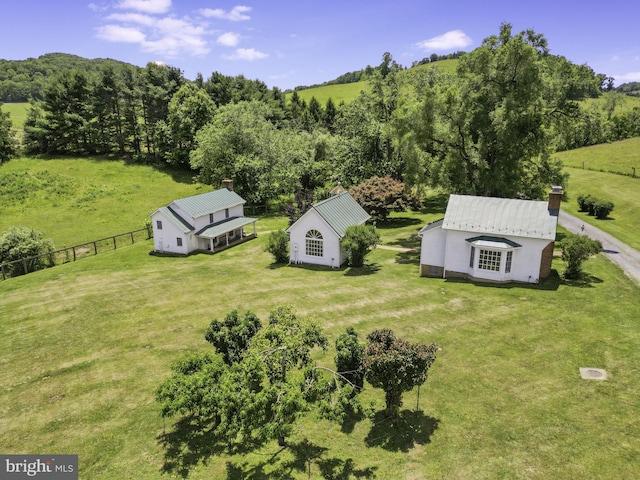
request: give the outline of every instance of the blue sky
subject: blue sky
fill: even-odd
[[[141,66],[150,61],[160,61],[179,68],[192,80],[199,71],[207,79],[215,70],[229,76],[240,74],[283,89],[330,80],[345,72],[379,64],[385,51],[390,52],[398,63],[406,66],[433,53],[446,54],[459,50],[470,51],[480,45],[483,38],[498,33],[501,22],[511,22],[515,32],[531,28],[547,37],[551,52],[580,64],[586,63],[598,73],[614,76],[617,84],[640,80],[640,1],[542,0],[526,2],[515,0],[472,1],[468,0],[413,1],[284,0],[19,0],[4,2],[0,18],[0,59],[21,60],[52,52],[65,52],[89,58],[112,58]]]

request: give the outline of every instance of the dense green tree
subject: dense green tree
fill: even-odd
[[[176,165],[189,165],[189,154],[195,147],[195,135],[205,125],[210,122],[215,114],[215,104],[203,89],[198,88],[195,84],[187,83],[180,88],[173,96],[169,103],[167,123],[167,136],[164,140],[165,148],[164,156],[169,163]]]
[[[585,236],[570,233],[559,242],[559,246],[562,251],[562,258],[566,263],[566,268],[563,274],[565,278],[572,279],[578,279],[582,274],[582,265],[584,261],[602,251],[602,244],[598,241]]]
[[[441,180],[452,190],[463,193],[507,197],[522,195],[533,198],[541,198],[550,184],[563,184],[564,178],[560,164],[549,159],[553,139],[548,132],[559,119],[573,114],[577,107],[574,100],[589,91],[595,75],[577,79],[578,86],[584,80],[589,84],[579,89],[573,76],[574,69],[559,68],[570,64],[548,55],[546,38],[530,30],[513,35],[509,24],[502,24],[499,35],[486,38],[480,47],[460,59],[457,72],[459,79],[457,84],[440,87],[442,99],[438,117],[445,128],[442,135],[435,135],[434,139],[444,151],[445,161],[441,168]],[[565,76],[557,78],[548,72],[565,72]],[[545,163],[543,168],[538,167],[541,162]]]
[[[232,321],[233,327],[224,334],[224,345],[242,345],[243,354],[230,357],[232,364],[225,364],[221,358],[210,355],[190,355],[174,364],[172,376],[163,382],[156,392],[156,396],[164,415],[182,414],[198,417],[205,428],[212,423],[210,433],[226,441],[229,446],[239,440],[243,442],[264,441],[275,439],[282,445],[286,445],[286,437],[291,433],[295,420],[310,407],[305,393],[306,385],[303,370],[310,366],[312,348],[326,348],[326,339],[315,322],[298,317],[292,307],[280,306],[270,312],[268,324],[258,331],[254,328],[260,320],[252,319],[248,329],[254,335],[244,335],[248,330],[242,327],[238,335],[227,335],[243,322]]]
[[[248,311],[241,317],[236,309],[226,315],[223,321],[213,320],[207,329],[205,335],[205,340],[213,345],[218,353],[221,354],[225,362],[229,365],[240,361],[245,353],[251,340],[258,332],[262,327],[261,323],[257,316],[252,312]]]
[[[0,165],[6,162],[17,154],[17,149],[18,145],[13,131],[9,113],[5,112],[2,112],[2,103],[0,103]]]
[[[336,355],[334,359],[337,371],[343,376],[337,380],[343,383],[347,381],[357,389],[355,391],[362,390],[364,384],[365,372],[363,362],[365,346],[359,342],[358,334],[353,327],[349,327],[337,338],[335,343]]]
[[[388,417],[396,417],[402,404],[402,393],[422,384],[426,381],[428,371],[434,361],[437,348],[435,342],[429,345],[415,344],[397,338],[391,329],[380,329],[373,332],[367,336],[368,344],[365,349],[363,363],[365,368],[367,381],[375,388],[380,388],[385,391],[386,409]]]
[[[223,178],[233,178],[235,190],[252,204],[263,204],[283,193],[293,192],[299,183],[300,175],[300,165],[313,154],[311,139],[303,135],[278,129],[269,119],[272,111],[263,103],[255,101],[226,105],[220,108],[212,121],[196,134],[197,147],[191,153],[191,167],[199,171],[199,180],[217,186]]]
[[[44,238],[44,234],[30,228],[22,227],[12,227],[0,236],[0,264],[25,259],[23,262],[18,262],[5,268],[4,272],[10,276],[16,276],[21,275],[54,265],[54,258],[51,254],[54,250],[54,245],[52,240]]]
[[[366,225],[353,225],[346,228],[341,244],[342,248],[346,251],[348,264],[353,267],[362,267],[366,256],[374,247],[380,243],[380,237],[374,226]]]

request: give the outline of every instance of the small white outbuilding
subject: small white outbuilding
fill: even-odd
[[[297,264],[301,263],[323,265],[333,267],[338,267],[347,261],[346,253],[341,244],[347,227],[363,224],[372,217],[366,212],[346,190],[314,205],[286,230],[290,237],[290,263]]]
[[[550,275],[562,191],[562,187],[553,187],[548,202],[462,195],[450,195],[444,218],[425,226],[419,233],[421,240],[420,276],[450,278],[455,277],[494,282],[517,282],[536,283]]]
[[[259,219],[244,217],[244,205],[246,201],[233,191],[233,184],[231,180],[225,180],[221,189],[193,196],[175,200],[170,204],[155,211],[151,215],[154,237],[154,244],[155,252],[181,254],[186,255],[195,251],[207,251],[212,253],[217,249],[226,247],[255,236],[255,222]],[[245,235],[244,227],[253,223],[253,234]]]

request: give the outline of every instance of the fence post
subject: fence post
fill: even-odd
[[[134,237],[133,232],[134,231],[130,232],[131,240],[132,245],[134,242]]]
[[[95,254],[96,256],[98,252],[97,251],[97,243],[95,242],[93,242]]]
[[[26,274],[30,273],[27,268],[26,257],[23,257],[22,260],[23,265],[25,274]]]
[[[5,268],[5,264],[4,263],[0,265],[0,269],[2,273],[3,280],[6,280]]]
[[[113,237],[114,250],[117,249],[116,242],[116,236]]]
[[[73,260],[75,263],[76,259],[76,251],[75,246],[72,247],[73,255]]]

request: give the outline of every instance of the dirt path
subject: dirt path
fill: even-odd
[[[601,241],[603,246],[603,253],[612,261],[620,266],[628,276],[640,284],[640,252],[623,243],[612,236],[572,215],[561,210],[559,217],[559,225],[574,233],[586,235],[591,238],[596,239]]]

